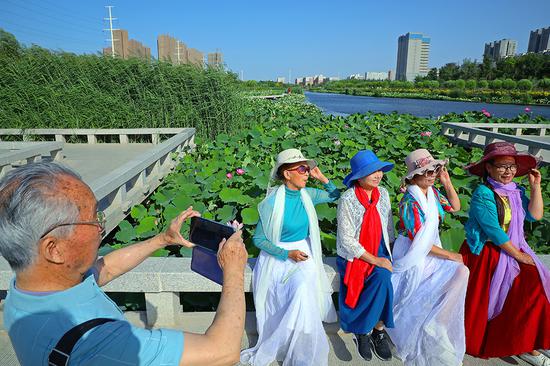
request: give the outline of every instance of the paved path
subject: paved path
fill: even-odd
[[[89,184],[107,174],[155,146],[152,144],[142,143],[144,144],[66,144],[63,148],[64,158],[62,162],[77,171],[82,177],[85,182]]]
[[[350,334],[338,333],[329,335],[330,347],[329,362],[329,366],[344,365],[400,366],[404,364],[396,358],[389,362],[383,362],[375,357],[369,363],[360,359]],[[528,364],[515,357],[500,359],[481,360],[467,356],[464,361],[464,366],[524,366]],[[0,366],[15,366],[19,365],[6,332],[0,329]],[[243,348],[248,346],[248,339],[245,335],[243,338]],[[250,341],[256,343],[256,338],[251,336]],[[283,363],[274,363],[271,365],[279,365]]]

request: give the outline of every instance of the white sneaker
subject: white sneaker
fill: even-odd
[[[525,353],[518,356],[521,359],[529,363],[534,366],[550,366],[550,358],[547,357],[543,354],[542,353],[537,356],[532,355],[529,353]]]

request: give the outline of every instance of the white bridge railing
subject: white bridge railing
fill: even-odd
[[[550,161],[550,135],[546,135],[546,131],[550,128],[550,124],[534,124],[512,123],[468,123],[442,122],[442,134],[454,142],[465,145],[478,147],[482,148],[491,143],[498,141],[507,141],[515,144],[518,150],[525,150],[534,155],[542,157],[543,163],[548,164]],[[514,132],[512,134],[500,132],[504,129],[509,129]],[[534,133],[526,135],[525,131],[530,131]]]
[[[184,316],[191,313],[183,313],[183,309],[180,303],[180,293],[215,292],[221,292],[221,286],[190,270],[190,258],[175,258],[171,257],[159,258],[151,257],[129,272],[119,277],[102,288],[106,292],[144,293],[146,309],[142,317],[145,317],[144,321],[148,326],[167,327],[173,326]],[[339,292],[339,275],[337,270],[335,257],[325,257],[324,262],[324,267],[328,278],[334,292]],[[5,259],[0,256],[0,292],[9,289],[9,283],[14,275]],[[245,271],[245,292],[252,292],[252,269],[254,265],[255,259],[249,259],[249,263]],[[546,266],[550,266],[550,255],[541,255],[540,257]],[[210,319],[213,315],[209,313],[197,313]]]
[[[58,161],[62,160],[62,154],[63,142],[44,142],[38,143],[16,142],[0,142],[0,178],[4,176],[7,172],[17,166],[31,162],[39,161],[45,156],[49,157],[52,160]]]
[[[158,187],[163,179],[176,165],[180,157],[195,147],[194,140],[195,128],[162,128],[158,129],[30,129],[26,130],[14,129],[6,129],[0,130],[0,140],[7,138],[24,140],[18,144],[27,144],[28,148],[44,154],[47,150],[39,150],[44,146],[56,146],[54,160],[61,160],[61,152],[58,148],[69,145],[70,137],[78,138],[84,136],[88,145],[92,144],[98,148],[105,144],[99,140],[106,139],[111,144],[131,144],[131,138],[139,142],[146,140],[153,144],[152,148],[136,156],[122,165],[99,178],[89,183],[99,203],[98,207],[105,212],[107,221],[105,235],[112,231],[127,214],[132,206],[141,202],[144,198]],[[58,142],[27,142],[37,140],[54,139]],[[0,142],[4,144],[16,144],[19,142]],[[166,140],[161,142],[162,138],[169,136]],[[89,160],[94,160],[92,155]]]

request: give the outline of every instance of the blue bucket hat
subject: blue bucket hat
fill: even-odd
[[[362,150],[357,153],[351,158],[350,163],[352,172],[344,179],[343,183],[349,188],[353,186],[354,181],[361,178],[369,175],[377,171],[387,172],[394,168],[394,164],[392,163],[386,162],[379,160],[377,156],[370,150]]]

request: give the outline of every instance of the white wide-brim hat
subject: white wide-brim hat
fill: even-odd
[[[300,162],[304,162],[308,165],[310,169],[314,169],[317,165],[316,161],[311,159],[307,159],[301,152],[300,150],[296,149],[286,149],[278,154],[277,157],[276,163],[271,172],[270,178],[275,180],[278,179],[277,174],[278,169],[284,164],[290,164]]]

